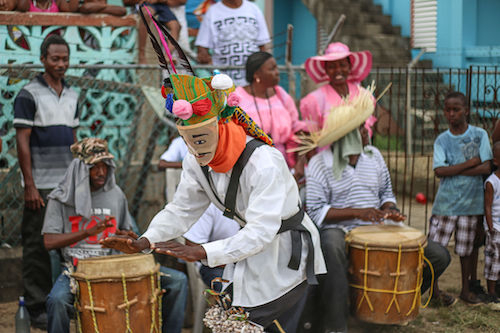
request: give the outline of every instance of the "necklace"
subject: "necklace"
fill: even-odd
[[[265,94],[269,109],[270,119],[270,130],[268,131],[267,132],[264,128],[264,124],[261,119],[260,112],[253,87],[253,85],[250,85],[251,91],[259,120],[259,124],[260,123],[263,130],[272,138],[273,124],[272,108],[271,105],[268,94],[266,88]]]

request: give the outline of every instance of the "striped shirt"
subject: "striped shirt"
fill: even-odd
[[[320,228],[341,228],[347,231],[357,226],[371,223],[357,219],[344,221],[337,223],[323,223],[330,208],[380,208],[385,202],[396,202],[392,189],[390,175],[382,156],[378,149],[372,146],[366,146],[364,150],[360,155],[355,167],[347,165],[339,179],[335,179],[333,175],[333,155],[331,149],[326,149],[312,158],[306,170],[306,208],[309,216]]]
[[[14,102],[14,128],[31,128],[30,147],[32,166],[32,173],[36,188],[47,189],[55,188],[62,179],[67,168],[73,159],[69,146],[74,143],[73,130],[79,125],[78,114],[78,94],[65,84],[60,97],[55,90],[47,84],[41,73],[21,89]]]

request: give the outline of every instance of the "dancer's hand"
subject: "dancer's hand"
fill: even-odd
[[[141,252],[142,250],[150,248],[150,244],[147,238],[142,238],[136,239],[129,235],[114,235],[116,236],[111,236],[104,239],[99,242],[103,248],[112,248],[128,254]]]
[[[185,245],[175,241],[168,241],[166,242],[153,243],[150,247],[158,253],[169,255],[182,259],[189,262],[200,261],[198,260],[206,259],[206,253],[203,247],[200,245],[193,246]]]

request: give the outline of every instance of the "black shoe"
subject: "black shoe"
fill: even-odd
[[[481,280],[475,280],[473,281],[469,281],[469,290],[475,294],[476,294],[479,299],[484,301],[485,300],[487,299],[487,295],[488,295],[483,287],[481,286],[480,281]]]
[[[47,330],[48,322],[47,312],[42,312],[37,315],[30,318],[31,326],[42,330]]]

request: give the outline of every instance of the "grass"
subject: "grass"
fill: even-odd
[[[406,326],[388,325],[376,325],[355,321],[355,323],[350,331],[355,333],[368,332],[392,333],[401,332],[409,333],[432,332],[440,333],[471,332],[482,332],[487,333],[500,332],[500,312],[489,309],[487,305],[473,306],[469,306],[464,303],[459,301],[453,307],[430,307],[420,310],[418,317]],[[446,291],[451,292],[451,290]]]

